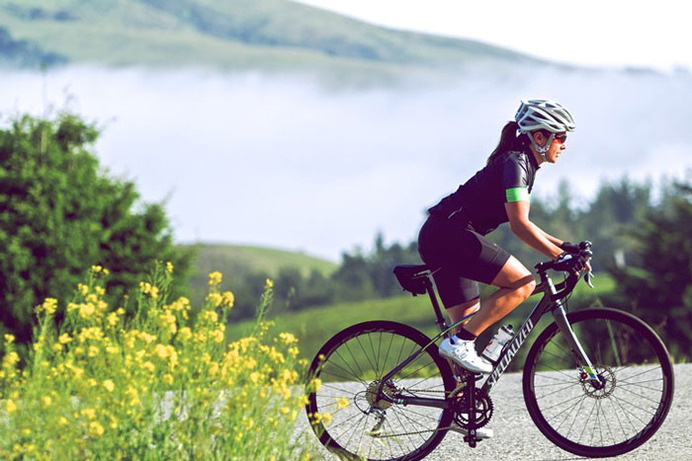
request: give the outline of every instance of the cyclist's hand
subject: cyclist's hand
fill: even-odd
[[[572,274],[577,275],[587,267],[588,263],[584,258],[579,255],[570,254],[566,251],[561,254],[557,258],[553,266],[553,270],[570,272]]]
[[[580,252],[580,247],[578,244],[574,244],[569,242],[563,242],[560,246],[561,249],[566,252],[570,254],[579,254]]]

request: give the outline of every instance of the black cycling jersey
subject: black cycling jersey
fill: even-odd
[[[453,193],[443,199],[436,205],[429,209],[429,213],[437,217],[443,217],[462,224],[470,224],[473,230],[485,236],[502,223],[507,222],[508,218],[504,203],[529,200],[529,195],[533,187],[535,176],[539,166],[532,152],[528,148],[523,151],[509,151],[499,156],[477,173]]]

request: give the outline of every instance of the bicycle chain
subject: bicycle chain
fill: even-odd
[[[411,432],[392,434],[388,434],[384,436],[377,436],[378,438],[393,437],[399,437],[403,436],[416,435],[426,433],[433,432],[437,430],[448,430],[453,428],[455,426],[450,426],[446,427]],[[417,392],[424,393],[447,393],[447,391],[425,390],[407,389],[407,392],[413,393]],[[461,384],[448,395],[452,397],[461,391],[462,391],[466,384],[466,383]]]

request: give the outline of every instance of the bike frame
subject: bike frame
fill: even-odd
[[[593,385],[598,388],[602,384],[594,371],[592,363],[576,337],[568,321],[562,300],[571,293],[580,277],[572,275],[559,285],[554,285],[545,268],[539,264],[537,267],[540,280],[532,295],[543,293],[542,297],[533,309],[521,327],[504,347],[492,371],[483,384],[477,391],[474,384],[469,400],[473,400],[475,393],[488,394],[511,363],[519,350],[525,343],[528,337],[540,320],[547,312],[551,311],[557,325],[567,339],[569,347],[577,362],[588,375]],[[442,337],[448,338],[455,327],[469,319],[474,313],[449,326],[446,323],[432,283],[429,272],[424,282],[436,315],[436,321],[441,331],[428,344],[416,351],[381,379],[378,394],[389,400],[382,391],[383,385]],[[442,408],[446,408],[450,405],[448,400],[404,396],[391,401],[394,403]]]

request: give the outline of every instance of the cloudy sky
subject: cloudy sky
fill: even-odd
[[[692,68],[692,53],[689,49],[692,39],[692,29],[689,25],[689,5],[678,0],[643,1],[639,0],[583,0],[571,2],[556,2],[552,0],[533,0],[529,1],[501,0],[468,1],[464,0],[301,0],[301,2],[385,26],[475,39],[558,61],[587,65],[612,66],[644,66],[670,70],[677,66]]]

